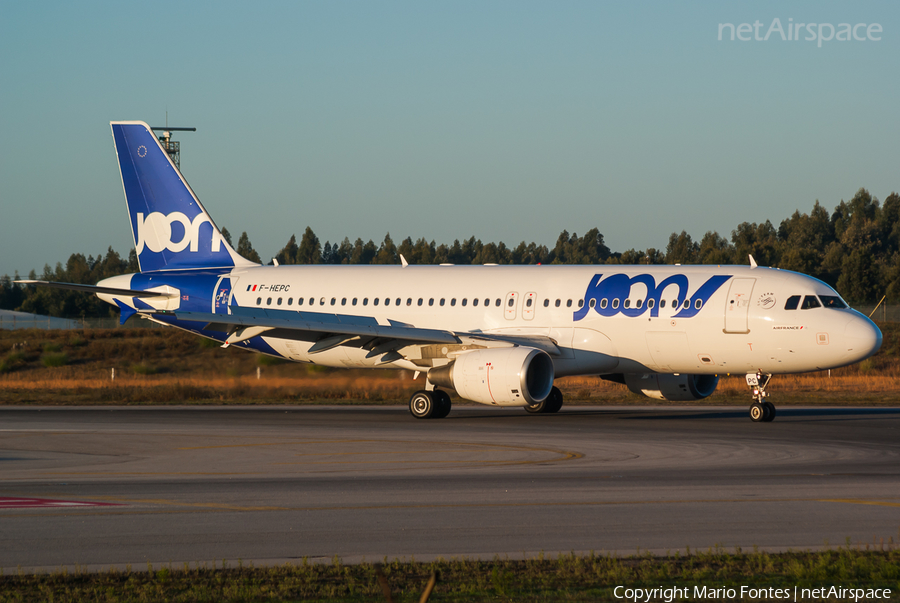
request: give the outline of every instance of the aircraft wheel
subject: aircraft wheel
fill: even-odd
[[[551,392],[548,396],[547,400],[550,404],[545,412],[550,413],[554,413],[558,412],[561,408],[563,404],[563,395],[559,389],[554,386],[551,390]]]
[[[548,398],[542,401],[532,405],[525,406],[524,408],[528,413],[533,414],[540,414],[545,413],[549,398],[549,395]]]
[[[450,397],[445,391],[436,389],[431,392],[436,401],[437,409],[434,415],[434,418],[445,418],[450,412],[452,408],[452,405]]]
[[[764,421],[768,413],[762,403],[755,402],[750,405],[749,412],[750,417],[753,422],[757,422]]]
[[[414,393],[411,397],[409,404],[410,413],[415,417],[419,419],[427,419],[437,416],[438,406],[436,396],[431,392],[422,390]]]
[[[549,414],[558,412],[562,406],[563,402],[563,396],[560,390],[554,386],[551,390],[550,394],[542,401],[538,403],[524,407],[527,412],[534,414]]]
[[[775,405],[767,401],[763,403],[763,405],[767,411],[765,418],[762,420],[765,422],[772,422],[776,415],[776,409]]]

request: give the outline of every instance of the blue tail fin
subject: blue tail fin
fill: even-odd
[[[226,241],[181,174],[175,167],[149,126],[145,122],[129,121],[125,122],[111,122],[111,126],[130,218],[136,250],[141,271],[205,268],[223,268],[255,265],[237,254]]]

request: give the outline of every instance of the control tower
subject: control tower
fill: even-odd
[[[180,142],[171,140],[172,132],[179,131],[187,131],[196,132],[196,127],[166,127],[150,127],[154,132],[158,132],[157,136],[162,146],[171,158],[177,169],[180,171]]]

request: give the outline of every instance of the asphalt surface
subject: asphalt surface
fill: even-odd
[[[676,407],[566,407],[556,416],[532,416],[519,409],[456,407],[446,420],[414,420],[404,407],[307,407],[192,407],[0,408],[0,567],[29,569],[81,565],[89,568],[239,561],[266,564],[309,557],[312,561],[341,556],[346,562],[400,558],[521,556],[573,551],[617,552],[694,550],[718,546],[779,550],[900,541],[900,408],[781,408],[773,424],[751,423],[744,408]]]

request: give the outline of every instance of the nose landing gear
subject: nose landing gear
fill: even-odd
[[[776,415],[776,410],[775,405],[764,399],[769,396],[766,388],[769,383],[771,378],[771,374],[765,374],[761,372],[746,374],[746,381],[752,392],[753,402],[750,406],[749,413],[751,420],[755,422],[769,422],[773,421]]]

